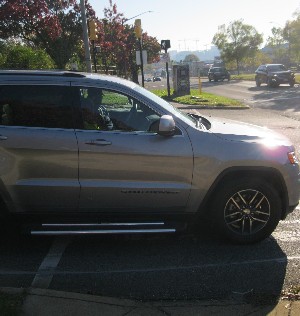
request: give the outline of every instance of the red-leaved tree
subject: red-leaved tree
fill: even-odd
[[[100,47],[100,59],[106,73],[114,66],[118,75],[126,77],[130,74],[132,80],[137,82],[138,67],[135,61],[135,52],[139,49],[137,39],[135,35],[133,26],[131,26],[124,23],[128,20],[124,17],[124,14],[117,11],[117,5],[112,3],[112,0],[109,0],[110,6],[104,9],[104,19],[98,21],[98,41],[97,43]],[[143,49],[147,50],[148,56],[148,62],[154,62],[159,59],[160,45],[155,37],[151,37],[146,33],[142,34]]]

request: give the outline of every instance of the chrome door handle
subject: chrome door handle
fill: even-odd
[[[0,140],[7,140],[8,138],[8,137],[1,135],[0,136]]]
[[[111,145],[112,143],[112,142],[104,140],[105,139],[95,139],[97,140],[93,140],[86,142],[86,144],[91,145],[100,146],[104,146]]]

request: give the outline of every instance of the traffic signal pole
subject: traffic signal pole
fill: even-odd
[[[170,40],[162,40],[161,43],[161,49],[163,49],[164,50],[166,55],[167,55],[167,49],[171,47],[170,44]],[[169,74],[168,61],[166,61],[166,67],[167,81],[167,85],[168,97],[170,97],[170,89]]]
[[[142,39],[140,38],[138,39],[139,43],[140,56],[141,62],[141,67],[142,83],[142,87],[144,87],[144,72],[143,61],[142,46]]]
[[[92,73],[91,58],[89,46],[89,41],[88,34],[87,23],[85,7],[85,2],[84,0],[80,0],[81,13],[82,21],[83,35],[85,54],[85,59],[87,70],[87,72]]]
[[[95,39],[96,41],[98,37],[97,34],[97,23],[93,20],[89,20],[89,36],[92,44],[93,60],[94,65],[95,73],[97,73],[97,65],[96,54]]]
[[[169,77],[169,73],[168,62],[166,62],[166,67],[167,81],[167,85],[168,97],[170,97],[170,86]],[[167,49],[165,49],[165,53],[167,54]]]
[[[135,34],[138,40],[139,45],[140,57],[141,68],[142,82],[142,87],[144,87],[144,77],[143,62],[142,45],[142,35],[141,20],[136,18],[134,28]]]

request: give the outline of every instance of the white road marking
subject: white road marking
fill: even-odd
[[[70,237],[65,238],[56,238],[53,243],[48,253],[44,259],[41,264],[31,285],[32,287],[39,288],[47,289],[52,281],[53,275],[58,264],[66,248],[70,242]]]
[[[253,103],[261,103],[265,102],[278,101],[282,101],[294,99],[299,99],[299,96],[294,96],[296,97],[276,97],[268,99],[263,99],[257,100],[251,99],[253,100],[248,100],[251,101]]]

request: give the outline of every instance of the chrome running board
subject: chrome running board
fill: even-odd
[[[158,233],[175,233],[176,229],[172,227],[162,228],[166,224],[163,222],[135,222],[125,223],[118,222],[116,223],[52,223],[42,224],[40,228],[29,231],[31,235],[75,235],[98,234],[136,234],[151,233],[149,234]]]

